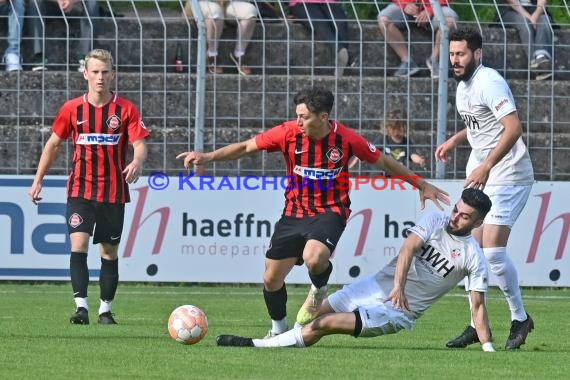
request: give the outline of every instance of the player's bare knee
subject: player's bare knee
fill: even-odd
[[[265,273],[263,277],[263,281],[264,287],[267,291],[273,292],[271,291],[276,291],[282,288],[284,283],[284,278],[278,276],[273,273]]]
[[[105,243],[100,243],[100,256],[105,259],[108,260],[113,261],[118,259],[118,246],[116,245]]]

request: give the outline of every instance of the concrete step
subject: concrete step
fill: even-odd
[[[143,72],[173,72],[176,47],[181,45],[185,58],[185,71],[195,72],[197,30],[193,21],[189,22],[173,9],[160,16],[155,12],[142,15],[128,14],[119,19],[103,18],[101,24],[102,35],[95,45],[113,50],[119,70]],[[256,74],[277,75],[332,75],[334,68],[336,50],[332,44],[314,42],[310,32],[298,22],[263,22],[259,21],[246,57],[246,63],[253,67]],[[398,59],[382,38],[376,20],[363,20],[359,23],[353,22],[349,24],[349,34],[352,41],[349,49],[352,56],[358,58],[358,67],[346,70],[345,76],[391,76],[399,64]],[[486,27],[482,31],[485,39],[484,62],[488,65],[496,68],[508,77],[525,79],[529,77],[527,58],[515,29]],[[78,26],[76,20],[69,20],[70,33],[66,31],[66,24],[60,19],[46,20],[46,54],[50,70],[76,69],[77,56],[81,53],[77,49]],[[424,60],[431,54],[433,37],[431,33],[414,27],[411,31],[411,55],[423,69],[416,76],[430,76]],[[558,28],[555,32],[557,40],[554,52],[554,64],[557,79],[570,79],[568,63],[570,56],[570,31]],[[227,23],[220,44],[219,64],[229,73],[236,73],[235,68],[229,58],[229,53],[234,49],[236,30],[235,24]],[[29,32],[27,28],[23,44],[23,62],[28,69],[32,61],[32,45]],[[0,20],[0,29],[6,26],[6,18]],[[5,39],[0,41],[0,52],[5,48]]]
[[[428,78],[415,78],[409,81],[402,78],[360,77],[345,77],[338,80],[331,76],[319,77],[318,83],[332,89],[336,96],[334,116],[356,129],[375,129],[377,124],[383,120],[383,110],[398,106],[407,109],[412,125],[419,130],[431,130],[437,115],[437,82]],[[207,75],[205,105],[206,129],[215,124],[218,128],[267,128],[295,116],[291,98],[297,90],[308,84],[306,76],[256,76],[245,77],[228,75]],[[50,125],[60,106],[68,99],[85,93],[86,85],[83,76],[77,72],[50,72],[10,73],[0,75],[0,124],[33,124]],[[195,109],[194,99],[195,75],[174,74],[118,72],[116,86],[119,93],[135,102],[139,106],[148,126],[167,127],[187,126],[193,122]],[[532,81],[509,79],[509,84],[514,95],[525,130],[532,132],[565,132],[570,115],[570,109],[567,105],[570,91],[567,81]],[[447,118],[452,125],[462,125],[457,119],[454,104],[455,81],[451,80],[448,84],[449,97]]]
[[[16,128],[12,125],[0,124],[0,173],[34,174],[45,141],[52,132],[49,126],[23,124]],[[542,180],[570,180],[570,135],[569,131],[552,134],[547,132],[535,132],[522,136],[529,147],[535,171],[536,178]],[[156,127],[149,127],[151,134],[149,142],[149,157],[145,167],[146,174],[156,171],[166,171],[172,175],[183,169],[180,161],[175,159],[177,153],[192,149],[194,136],[191,129],[185,126],[173,127]],[[284,170],[282,155],[262,153],[237,161],[223,162],[210,165],[208,173],[218,175],[255,174],[282,175]],[[259,130],[252,128],[244,128],[239,131],[234,128],[225,128],[217,127],[215,134],[211,128],[206,130],[204,138],[204,150],[209,151],[217,147],[254,136]],[[417,173],[428,178],[434,176],[435,170],[433,156],[436,143],[431,130],[414,130],[410,132],[420,152],[427,158],[429,163],[427,169],[411,166]],[[466,144],[459,147],[451,157],[448,166],[451,178],[462,178],[470,149]],[[72,152],[69,147],[64,149],[53,166],[52,174],[67,174]],[[361,130],[363,135],[373,141],[378,135],[377,129]],[[377,171],[369,165],[363,163],[360,169],[364,174]]]

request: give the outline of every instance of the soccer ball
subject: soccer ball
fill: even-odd
[[[168,328],[170,336],[179,343],[190,345],[198,343],[206,334],[208,329],[208,324],[206,314],[199,308],[192,305],[182,305],[173,310],[168,321]]]

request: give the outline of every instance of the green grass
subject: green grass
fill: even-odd
[[[508,333],[509,319],[505,301],[495,288],[490,291],[488,304],[497,354],[482,353],[478,344],[463,350],[449,350],[444,347],[446,341],[462,331],[468,321],[467,302],[460,288],[437,303],[418,322],[414,330],[377,338],[355,339],[349,336],[327,336],[313,347],[306,349],[287,348],[277,349],[225,348],[216,347],[215,338],[218,334],[229,333],[258,337],[265,335],[269,326],[260,286],[170,286],[121,284],[114,307],[119,326],[100,326],[93,322],[96,317],[98,288],[94,285],[90,286],[92,316],[92,324],[88,326],[69,325],[68,318],[73,308],[69,284],[0,284],[0,378],[9,379],[98,379],[103,378],[126,379],[284,379],[329,378],[339,379],[394,378],[419,379],[443,378],[480,379],[551,379],[567,377],[570,352],[568,317],[570,313],[570,292],[566,290],[524,290],[525,302],[535,321],[536,329],[519,352],[504,352],[503,347]],[[193,346],[184,346],[174,341],[167,335],[166,322],[169,314],[176,306],[188,303],[199,305],[209,317],[210,329],[203,341]],[[289,287],[289,315],[293,316],[305,297],[306,287]]]

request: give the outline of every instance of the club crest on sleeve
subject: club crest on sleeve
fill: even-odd
[[[343,156],[343,151],[336,147],[334,147],[330,149],[326,154],[327,157],[331,162],[336,163],[341,160]]]
[[[69,218],[68,222],[69,224],[72,228],[76,228],[83,223],[83,219],[79,214],[75,213],[73,213]]]
[[[376,146],[372,144],[369,142],[368,141],[368,146],[371,152],[375,152],[377,148],[376,147]]]
[[[114,114],[107,119],[106,123],[108,127],[115,131],[116,130],[120,127],[121,123],[122,123],[120,118]]]

